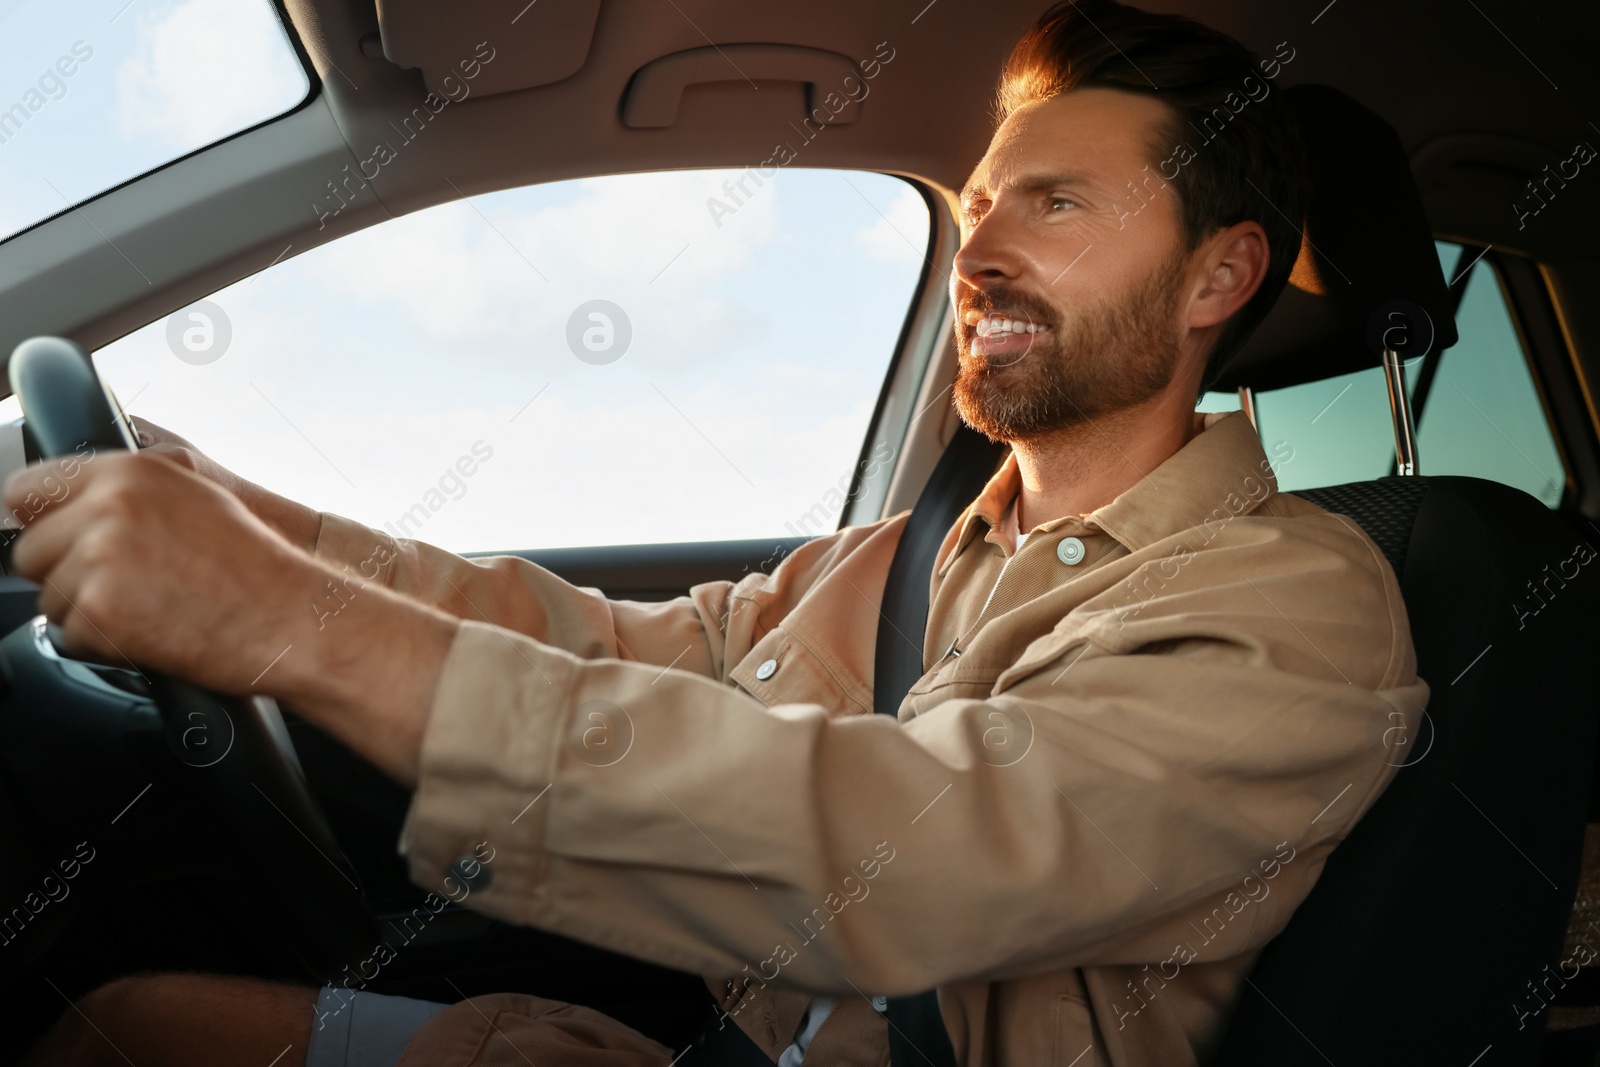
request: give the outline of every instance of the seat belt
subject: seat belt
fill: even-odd
[[[950,528],[981,491],[1009,451],[1009,445],[991,441],[963,424],[945,449],[909,517],[887,574],[880,614],[875,651],[874,712],[895,716],[908,691],[923,676],[922,645],[929,612],[929,588],[938,550]]]
[[[892,716],[923,671],[921,645],[929,610],[929,588],[933,567],[944,536],[1001,463],[1009,449],[962,425],[946,448],[907,521],[887,576],[875,647],[874,711]],[[956,1067],[956,1058],[933,990],[916,995],[890,998],[883,1012],[887,1021],[891,1067]],[[713,1004],[708,1020],[693,1045],[682,1054],[677,1067],[771,1067],[772,1062],[737,1025],[728,1025],[719,1006]]]
[[[998,468],[1010,448],[962,425],[946,448],[908,518],[886,579],[875,645],[874,712],[895,717],[908,691],[923,676],[922,647],[929,611],[929,591],[934,564],[946,534]],[[888,998],[883,1013],[887,1019],[891,1067],[957,1067],[956,1056],[933,989],[919,994]]]

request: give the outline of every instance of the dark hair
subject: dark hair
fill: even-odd
[[[1021,107],[1081,88],[1107,88],[1152,96],[1165,102],[1175,113],[1162,131],[1152,178],[1175,186],[1189,251],[1217,229],[1250,219],[1263,226],[1269,249],[1269,265],[1259,290],[1223,326],[1205,369],[1201,390],[1208,388],[1270,310],[1286,283],[1301,247],[1301,231],[1309,192],[1304,151],[1291,108],[1271,83],[1283,63],[1293,59],[1293,51],[1262,62],[1235,39],[1183,16],[1151,13],[1110,0],[1067,0],[1051,7],[1017,43],[1006,62],[998,92],[997,123]]]

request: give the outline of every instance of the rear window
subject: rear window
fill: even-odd
[[[137,176],[294,108],[307,97],[311,83],[275,6],[267,0],[9,0],[0,13],[0,240]]]
[[[1460,299],[1456,319],[1460,340],[1447,350],[1406,362],[1406,373],[1417,431],[1418,471],[1424,475],[1465,475],[1497,481],[1522,489],[1552,508],[1559,506],[1568,479],[1492,258],[1476,247],[1436,241],[1443,271]],[[1263,443],[1287,442],[1294,455],[1276,471],[1280,488],[1289,491],[1378,478],[1394,473],[1394,439],[1383,371],[1375,367],[1335,378],[1256,394],[1257,420]],[[1240,405],[1234,394],[1209,393],[1200,406],[1205,410],[1232,410]],[[1428,362],[1436,364],[1424,389]]]

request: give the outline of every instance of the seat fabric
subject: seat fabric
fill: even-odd
[[[1537,1064],[1547,998],[1531,993],[1555,972],[1576,890],[1593,778],[1597,715],[1593,667],[1600,608],[1594,542],[1521,490],[1479,479],[1443,476],[1383,479],[1295,493],[1361,523],[1396,568],[1412,627],[1419,672],[1432,690],[1423,728],[1403,746],[1403,764],[1379,799],[1331,855],[1311,893],[1258,958],[1211,1064],[1217,1067],[1370,1064],[1472,1063],[1491,1046],[1493,1064]],[[1380,723],[1373,738],[1374,758],[1384,758]]]

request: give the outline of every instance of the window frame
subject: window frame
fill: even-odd
[[[1566,514],[1600,515],[1600,442],[1594,421],[1585,402],[1585,391],[1577,374],[1576,357],[1561,327],[1549,286],[1540,265],[1527,257],[1493,248],[1483,257],[1492,263],[1511,322],[1520,343],[1553,440],[1566,469],[1567,483],[1556,511]]]
[[[903,180],[920,194],[929,215],[927,243],[922,264],[871,416],[836,530],[886,518],[891,482],[904,461],[907,441],[912,435],[917,414],[912,409],[935,365],[940,346],[949,342],[948,315],[948,270],[941,271],[935,266],[946,249],[952,259],[960,236],[945,198],[925,182],[906,174],[877,170],[881,174]],[[894,446],[894,460],[868,480],[865,476],[878,441]]]

